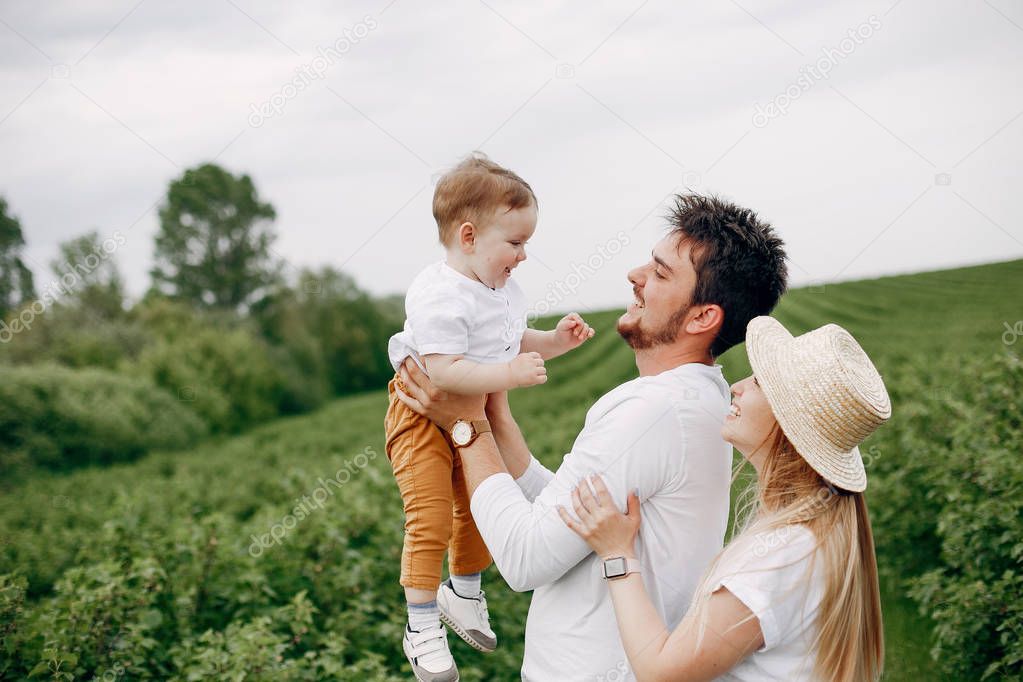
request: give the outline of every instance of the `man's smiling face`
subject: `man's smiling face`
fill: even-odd
[[[677,235],[669,234],[656,244],[649,262],[628,272],[628,279],[633,286],[635,300],[620,318],[617,327],[619,333],[631,347],[637,350],[674,342],[678,337],[688,311],[696,284],[696,272],[690,259],[690,245],[686,242],[681,243]]]

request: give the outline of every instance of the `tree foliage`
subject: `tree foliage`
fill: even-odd
[[[273,255],[271,247],[276,237],[273,228],[276,213],[272,205],[261,200],[251,178],[245,174],[236,176],[214,164],[204,164],[186,172],[170,185],[166,200],[159,210],[160,228],[156,237],[154,265],[151,271],[154,287],[165,294],[191,302],[200,307],[243,311],[280,281],[281,264]]]
[[[0,320],[36,296],[32,272],[26,265],[21,255],[25,242],[19,220],[10,214],[8,204],[4,198],[0,196]]]
[[[264,336],[296,348],[311,340],[319,349],[333,393],[342,394],[384,385],[393,373],[387,354],[387,342],[390,336],[402,327],[403,311],[374,298],[358,287],[354,279],[335,268],[325,266],[317,270],[303,269],[294,288],[282,288],[252,313],[262,323]]]
[[[59,282],[66,283],[65,296],[61,299],[64,304],[79,307],[87,313],[95,315],[102,320],[116,319],[123,315],[126,296],[123,279],[113,255],[117,248],[124,243],[123,235],[116,233],[114,238],[102,239],[97,231],[93,230],[81,236],[61,243],[58,248],[60,256],[51,262],[51,270]]]

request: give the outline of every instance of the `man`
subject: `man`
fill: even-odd
[[[400,396],[407,405],[453,433],[465,473],[474,519],[504,579],[517,591],[534,590],[527,623],[522,678],[529,681],[631,679],[604,576],[638,570],[668,627],[674,628],[684,615],[703,570],[722,546],[728,512],[731,450],[719,433],[729,405],[730,389],[714,359],[743,340],[749,319],[770,313],[787,286],[784,246],[770,226],[751,211],[711,196],[677,195],[669,217],[672,231],[654,246],[649,262],[627,273],[636,298],[618,322],[618,332],[634,350],[640,377],[611,390],[589,410],[583,429],[555,474],[532,457],[507,407],[507,396],[449,396],[435,389],[413,363],[407,361],[400,372],[410,394]],[[582,478],[599,472],[619,507],[624,510],[629,491],[638,490],[644,521],[637,541],[638,567],[598,558],[561,520],[556,507],[572,508],[570,493]]]

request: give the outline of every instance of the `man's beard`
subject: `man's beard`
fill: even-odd
[[[678,333],[685,320],[686,315],[691,306],[687,305],[674,313],[660,329],[651,331],[642,329],[640,325],[641,320],[636,320],[635,324],[628,326],[623,326],[620,319],[617,326],[617,331],[630,347],[636,350],[647,349],[666,344],[672,343],[677,339]]]

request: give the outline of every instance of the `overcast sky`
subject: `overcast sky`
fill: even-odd
[[[189,167],[213,160],[235,173],[248,173],[278,212],[276,252],[293,267],[329,264],[344,269],[375,294],[402,292],[419,269],[442,256],[430,210],[435,174],[479,148],[530,181],[540,200],[540,225],[516,277],[534,302],[557,290],[557,310],[619,307],[632,297],[624,273],[644,260],[665,226],[661,217],[668,195],[684,187],[717,193],[756,210],[774,225],[788,244],[794,285],[1023,257],[1023,5],[1009,0],[845,2],[512,2],[505,0],[325,2],[283,3],[251,0],[39,2],[0,2],[0,191],[21,221],[40,290],[51,279],[47,267],[60,242],[91,229],[127,237],[116,257],[135,297],[147,288],[159,204],[170,181]]]

